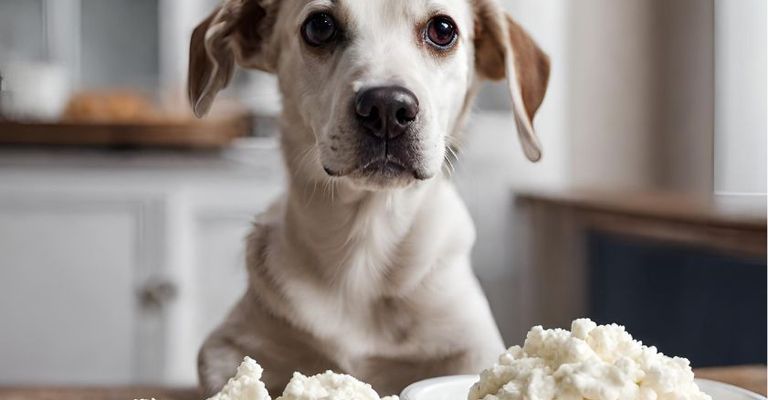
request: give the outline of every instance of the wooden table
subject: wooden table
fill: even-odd
[[[202,398],[195,389],[140,388],[7,388],[0,388],[0,400],[116,400],[149,399],[154,398],[158,400],[198,400]],[[732,384],[766,396],[766,366],[745,366],[743,367],[711,368],[696,370],[697,377],[720,381]]]
[[[715,368],[706,368],[696,370],[696,377],[729,383],[735,386],[741,387],[756,393],[762,394],[763,396],[767,395],[766,366],[741,366],[739,367]]]
[[[75,387],[15,388],[0,388],[0,400],[122,400],[145,399],[168,400],[202,400],[201,396],[196,389],[178,389],[143,387],[127,387],[79,388]]]

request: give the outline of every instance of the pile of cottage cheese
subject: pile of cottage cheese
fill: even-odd
[[[308,377],[296,372],[284,390],[283,395],[275,400],[398,400],[398,396],[393,396],[381,398],[370,385],[362,382],[349,375],[338,374],[328,371],[322,374]],[[251,357],[246,357],[238,368],[236,376],[230,379],[221,391],[208,400],[272,400],[262,380],[263,369]]]
[[[219,393],[208,400],[271,400],[265,385],[262,380],[263,369],[256,361],[249,357],[245,357],[242,363],[237,369],[236,375],[229,380]]]
[[[687,359],[675,357],[671,358],[657,351],[655,347],[648,347],[637,341],[621,326],[615,324],[599,326],[587,318],[572,322],[571,332],[560,329],[545,330],[539,325],[530,330],[523,346],[514,346],[500,356],[498,364],[482,372],[479,381],[471,388],[468,400],[684,400],[711,400],[710,396],[702,392],[694,382],[694,376]]]
[[[349,375],[337,374],[327,370],[325,373],[316,375],[311,377],[307,377],[296,371],[283,393],[283,395],[276,400],[393,400],[397,400],[398,396],[392,396],[380,398],[377,392],[368,384],[360,381]]]

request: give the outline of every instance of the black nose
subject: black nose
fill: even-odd
[[[357,116],[365,130],[379,138],[393,139],[403,134],[416,118],[419,112],[419,103],[415,95],[409,90],[400,86],[386,86],[366,89],[358,93],[356,97],[355,110]]]

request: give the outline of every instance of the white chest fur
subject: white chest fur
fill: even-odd
[[[392,355],[412,353],[416,350],[436,354],[454,345],[456,324],[470,323],[473,303],[485,303],[470,269],[469,254],[474,238],[474,229],[466,210],[449,182],[437,181],[432,185],[398,196],[376,196],[347,207],[344,215],[339,215],[334,225],[305,215],[300,215],[301,226],[286,226],[276,253],[269,258],[270,268],[276,272],[284,293],[292,322],[331,343],[342,341],[339,345],[351,358],[376,351]],[[327,224],[322,229],[311,225],[317,222]],[[290,213],[290,199],[284,212]],[[289,216],[284,219],[289,225],[293,219]],[[460,300],[471,307],[454,303]]]

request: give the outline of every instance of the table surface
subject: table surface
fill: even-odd
[[[114,400],[149,399],[154,398],[158,400],[199,400],[202,398],[195,389],[178,389],[143,387],[129,388],[6,388],[0,387],[0,400]],[[729,383],[766,396],[766,366],[744,366],[742,367],[708,368],[696,370],[696,377],[704,378]]]
[[[753,392],[766,396],[767,392],[766,366],[740,366],[741,367],[705,368],[696,370],[696,377],[708,379],[727,383],[744,388]]]

